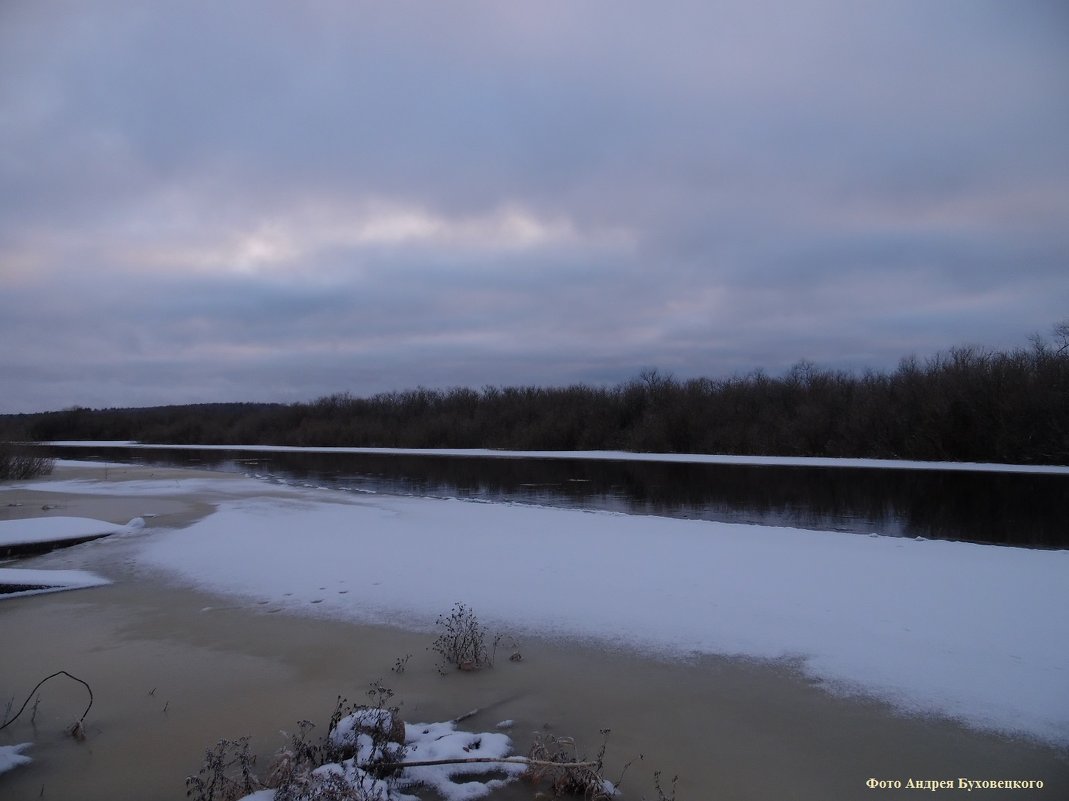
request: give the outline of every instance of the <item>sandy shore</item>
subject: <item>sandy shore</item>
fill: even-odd
[[[477,706],[486,710],[466,723],[483,730],[511,718],[518,750],[525,750],[535,729],[573,737],[591,754],[601,742],[600,729],[609,728],[609,775],[640,754],[624,779],[625,798],[654,798],[652,771],[680,775],[677,799],[793,799],[914,798],[917,791],[868,790],[866,780],[1039,779],[1046,784],[1044,791],[997,791],[998,799],[1069,797],[1069,760],[1052,748],[971,730],[948,720],[904,716],[873,700],[835,696],[805,678],[792,665],[706,657],[692,661],[666,661],[567,641],[521,640],[522,662],[500,661],[494,670],[441,677],[435,669],[430,634],[271,613],[266,605],[208,595],[137,568],[124,545],[91,543],[22,563],[29,567],[84,566],[112,578],[112,586],[0,602],[0,711],[11,697],[17,707],[39,678],[63,668],[91,683],[95,697],[85,744],[75,743],[60,732],[85,707],[85,688],[55,679],[44,687],[35,723],[22,720],[0,733],[0,745],[33,740],[33,764],[0,776],[0,795],[6,799],[183,799],[185,776],[197,771],[205,748],[221,738],[249,735],[262,767],[300,718],[324,725],[339,694],[357,701],[376,678],[394,689],[406,720],[446,720]],[[5,489],[0,514],[7,519],[49,514],[92,517],[119,523],[148,513],[148,527],[182,527],[213,510],[212,495],[122,495],[123,480],[190,477],[192,471],[111,465],[106,479],[115,482],[115,496]],[[62,467],[53,479],[101,478],[104,467]],[[530,787],[518,786],[495,798],[532,798]],[[233,475],[201,473],[218,479],[223,496]],[[411,654],[403,674],[391,670],[404,655]]]

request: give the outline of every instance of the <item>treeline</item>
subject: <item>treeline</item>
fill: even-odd
[[[678,452],[1069,464],[1069,349],[1034,339],[1031,347],[1006,352],[962,346],[924,360],[905,358],[894,371],[858,374],[824,369],[803,361],[779,378],[758,371],[744,376],[680,380],[652,369],[618,386],[509,387],[418,389],[363,398],[340,394],[296,404],[217,404],[130,409],[70,409],[58,412],[0,416],[0,438],[43,440],[128,440],[173,444],[275,444],[279,445],[564,450],[604,449],[655,452]]]

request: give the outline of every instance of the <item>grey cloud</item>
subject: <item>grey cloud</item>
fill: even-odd
[[[1067,313],[1069,289],[1062,277],[1069,245],[1063,222],[1069,176],[1069,56],[1061,13],[1050,3],[909,2],[879,5],[829,1],[771,9],[751,3],[452,3],[447,6],[339,2],[300,6],[270,3],[8,3],[0,16],[0,336],[18,345],[0,358],[0,369],[17,378],[4,403],[19,410],[108,397],[113,385],[136,402],[309,396],[338,390],[369,391],[425,384],[614,380],[655,364],[685,375],[781,368],[803,357],[837,366],[891,366],[908,351],[926,353],[964,340],[1011,346]],[[353,241],[330,234],[265,266],[240,272],[234,243],[276,222],[300,232],[325,208],[342,230],[363,204],[382,201],[457,225],[514,206],[538,221],[565,221],[577,235],[524,248],[475,247],[449,239]]]

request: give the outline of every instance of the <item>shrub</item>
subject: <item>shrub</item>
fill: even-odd
[[[221,739],[214,747],[206,750],[204,763],[198,774],[186,778],[187,796],[197,801],[235,801],[261,788],[261,784],[251,770],[256,760],[249,750],[249,737],[242,737],[236,740]]]
[[[22,480],[50,474],[54,467],[54,459],[40,454],[33,446],[12,442],[0,442],[0,480]]]
[[[544,733],[536,733],[528,756],[529,767],[525,777],[536,787],[545,785],[551,798],[568,797],[582,798],[588,801],[611,801],[620,795],[617,787],[623,776],[615,784],[604,778],[604,759],[610,730],[602,729],[603,742],[595,758],[591,761],[580,755],[573,738],[556,736]],[[625,773],[630,762],[623,767]],[[539,793],[536,798],[547,794]]]
[[[486,647],[488,636],[486,630],[479,622],[473,611],[463,603],[458,602],[454,605],[450,614],[439,616],[436,622],[443,631],[435,640],[431,648],[441,655],[446,665],[452,665],[461,670],[475,670],[485,667],[492,667],[495,652],[500,636],[492,641],[490,648]],[[444,672],[444,665],[439,665],[439,671]]]

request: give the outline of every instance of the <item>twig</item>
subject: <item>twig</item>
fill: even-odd
[[[454,724],[459,723],[472,717],[480,713],[508,703],[521,697],[523,693],[517,693],[501,699],[483,707],[472,709],[465,713],[457,717],[453,718],[450,722]]]
[[[479,708],[475,708],[451,720],[451,722],[455,724],[461,722],[478,714],[482,710]]]
[[[64,675],[80,683],[85,686],[89,694],[89,703],[85,710],[77,722],[76,726],[80,727],[80,725],[88,713],[93,703],[93,694],[90,685],[83,680],[71,674],[64,670],[62,670],[48,676],[43,679],[33,688],[15,716],[0,725],[0,730],[2,730],[18,719],[37,691],[45,682],[57,676]]]
[[[572,762],[557,762],[549,760],[541,760],[524,757],[505,757],[501,758],[483,757],[470,757],[433,760],[399,762],[393,763],[383,763],[382,767],[397,768],[447,765],[450,764],[481,763],[499,763],[520,764],[532,766],[560,767],[567,768],[597,767],[597,762],[590,761]]]

